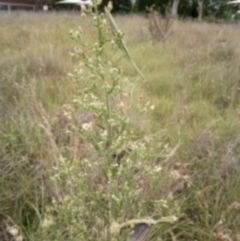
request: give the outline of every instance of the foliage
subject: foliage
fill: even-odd
[[[226,3],[229,1],[225,0],[205,0],[203,1],[204,5],[204,16],[209,17],[216,18],[214,19],[221,18],[228,18],[230,13],[231,13],[231,8]],[[179,6],[178,12],[180,17],[192,17],[196,18],[198,15],[198,0],[181,0]],[[138,0],[136,4],[136,9],[139,11],[145,11],[147,7],[153,6],[157,7],[162,14],[164,14],[169,8],[172,4],[173,1],[166,0],[162,1],[153,0],[149,1],[143,0]]]
[[[132,12],[133,9],[136,12],[144,12],[150,7],[154,6],[161,14],[165,15],[171,7],[173,3],[173,0],[137,0],[133,7],[131,0],[115,0],[111,1],[113,5],[112,13],[117,13],[127,13]],[[204,16],[208,19],[216,19],[220,18],[229,19],[233,12],[237,12],[235,7],[227,5],[228,0],[203,0],[204,10]],[[180,0],[178,11],[180,17],[190,17],[197,18],[198,14],[198,0]],[[57,0],[49,0],[48,3],[52,8],[57,9],[72,9],[76,6],[72,5],[56,5]],[[111,0],[102,0],[99,6],[99,11],[104,11],[104,9],[108,4]]]

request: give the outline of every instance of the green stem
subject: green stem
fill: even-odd
[[[106,90],[105,91],[105,101],[107,109],[107,114],[106,119],[107,123],[108,135],[108,143],[110,147],[112,143],[112,128],[110,122],[109,124],[109,120],[111,117],[111,109],[109,103],[109,96]]]
[[[94,12],[95,10],[94,16],[96,16],[97,20],[97,26],[96,24],[98,31],[98,42],[100,47],[102,47],[104,43],[104,40],[102,32],[101,23],[100,15],[98,10],[97,1],[95,1],[97,0],[93,1],[94,7]]]

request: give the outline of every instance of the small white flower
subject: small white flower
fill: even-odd
[[[124,107],[124,104],[122,100],[119,104],[120,107]]]
[[[16,227],[12,226],[13,227],[8,226],[7,228],[7,232],[13,236],[16,237],[18,235],[19,231]]]
[[[19,236],[14,240],[17,241],[23,241],[23,237],[21,235]]]
[[[41,224],[42,229],[43,228],[47,228],[53,225],[54,225],[54,220],[50,217],[45,217],[42,223]]]
[[[162,171],[162,167],[160,166],[158,166],[154,168],[154,171],[157,172],[157,173]]]
[[[92,129],[92,122],[88,122],[90,123],[85,123],[82,125],[82,129],[87,131],[88,130]]]
[[[118,223],[114,221],[111,225],[110,228],[110,233],[113,234],[118,234],[119,233],[121,229],[121,225]]]
[[[107,7],[108,10],[111,11],[113,7],[112,1],[109,1]]]
[[[151,105],[150,108],[150,110],[154,110],[155,109],[155,105]]]

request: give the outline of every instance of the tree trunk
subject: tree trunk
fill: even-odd
[[[171,13],[171,17],[173,18],[177,18],[178,16],[178,8],[180,0],[174,0],[173,3]]]
[[[202,21],[203,13],[203,0],[198,0],[198,20],[201,21]]]

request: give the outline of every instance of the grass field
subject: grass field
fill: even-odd
[[[70,74],[80,76],[73,71],[83,63],[70,55],[78,45],[77,41],[70,38],[69,31],[79,26],[83,29],[86,43],[96,42],[96,34],[89,17],[81,18],[78,14],[62,13],[47,14],[18,12],[10,14],[0,14],[0,127],[0,217],[3,224],[7,219],[10,225],[17,225],[27,240],[126,240],[123,236],[112,237],[107,230],[113,221],[123,222],[128,220],[151,217],[157,220],[163,216],[176,215],[179,219],[173,224],[157,227],[149,239],[153,240],[192,241],[236,241],[240,240],[240,63],[240,24],[218,24],[187,21],[174,22],[169,35],[163,43],[153,40],[148,30],[148,20],[142,16],[116,16],[115,20],[125,34],[124,38],[130,51],[131,56],[144,74],[146,80],[142,81],[128,60],[122,62],[122,76],[134,81],[134,104],[149,102],[152,107],[144,114],[136,110],[128,112],[124,108],[122,113],[129,115],[130,122],[127,139],[132,143],[139,142],[138,148],[133,148],[122,157],[119,170],[116,175],[116,165],[111,166],[120,155],[109,154],[107,149],[96,153],[90,145],[82,132],[72,130],[73,125],[82,125],[86,119],[93,121],[97,114],[82,112],[72,104],[75,96],[92,81],[84,80],[84,84],[72,80]],[[72,121],[68,116],[70,112],[80,116],[81,123]],[[122,106],[129,105],[131,95],[126,94]],[[120,85],[126,93],[131,91],[125,81]],[[11,240],[5,238],[0,228],[0,240]],[[114,108],[118,109],[116,96]],[[105,57],[110,57],[107,49]]]

